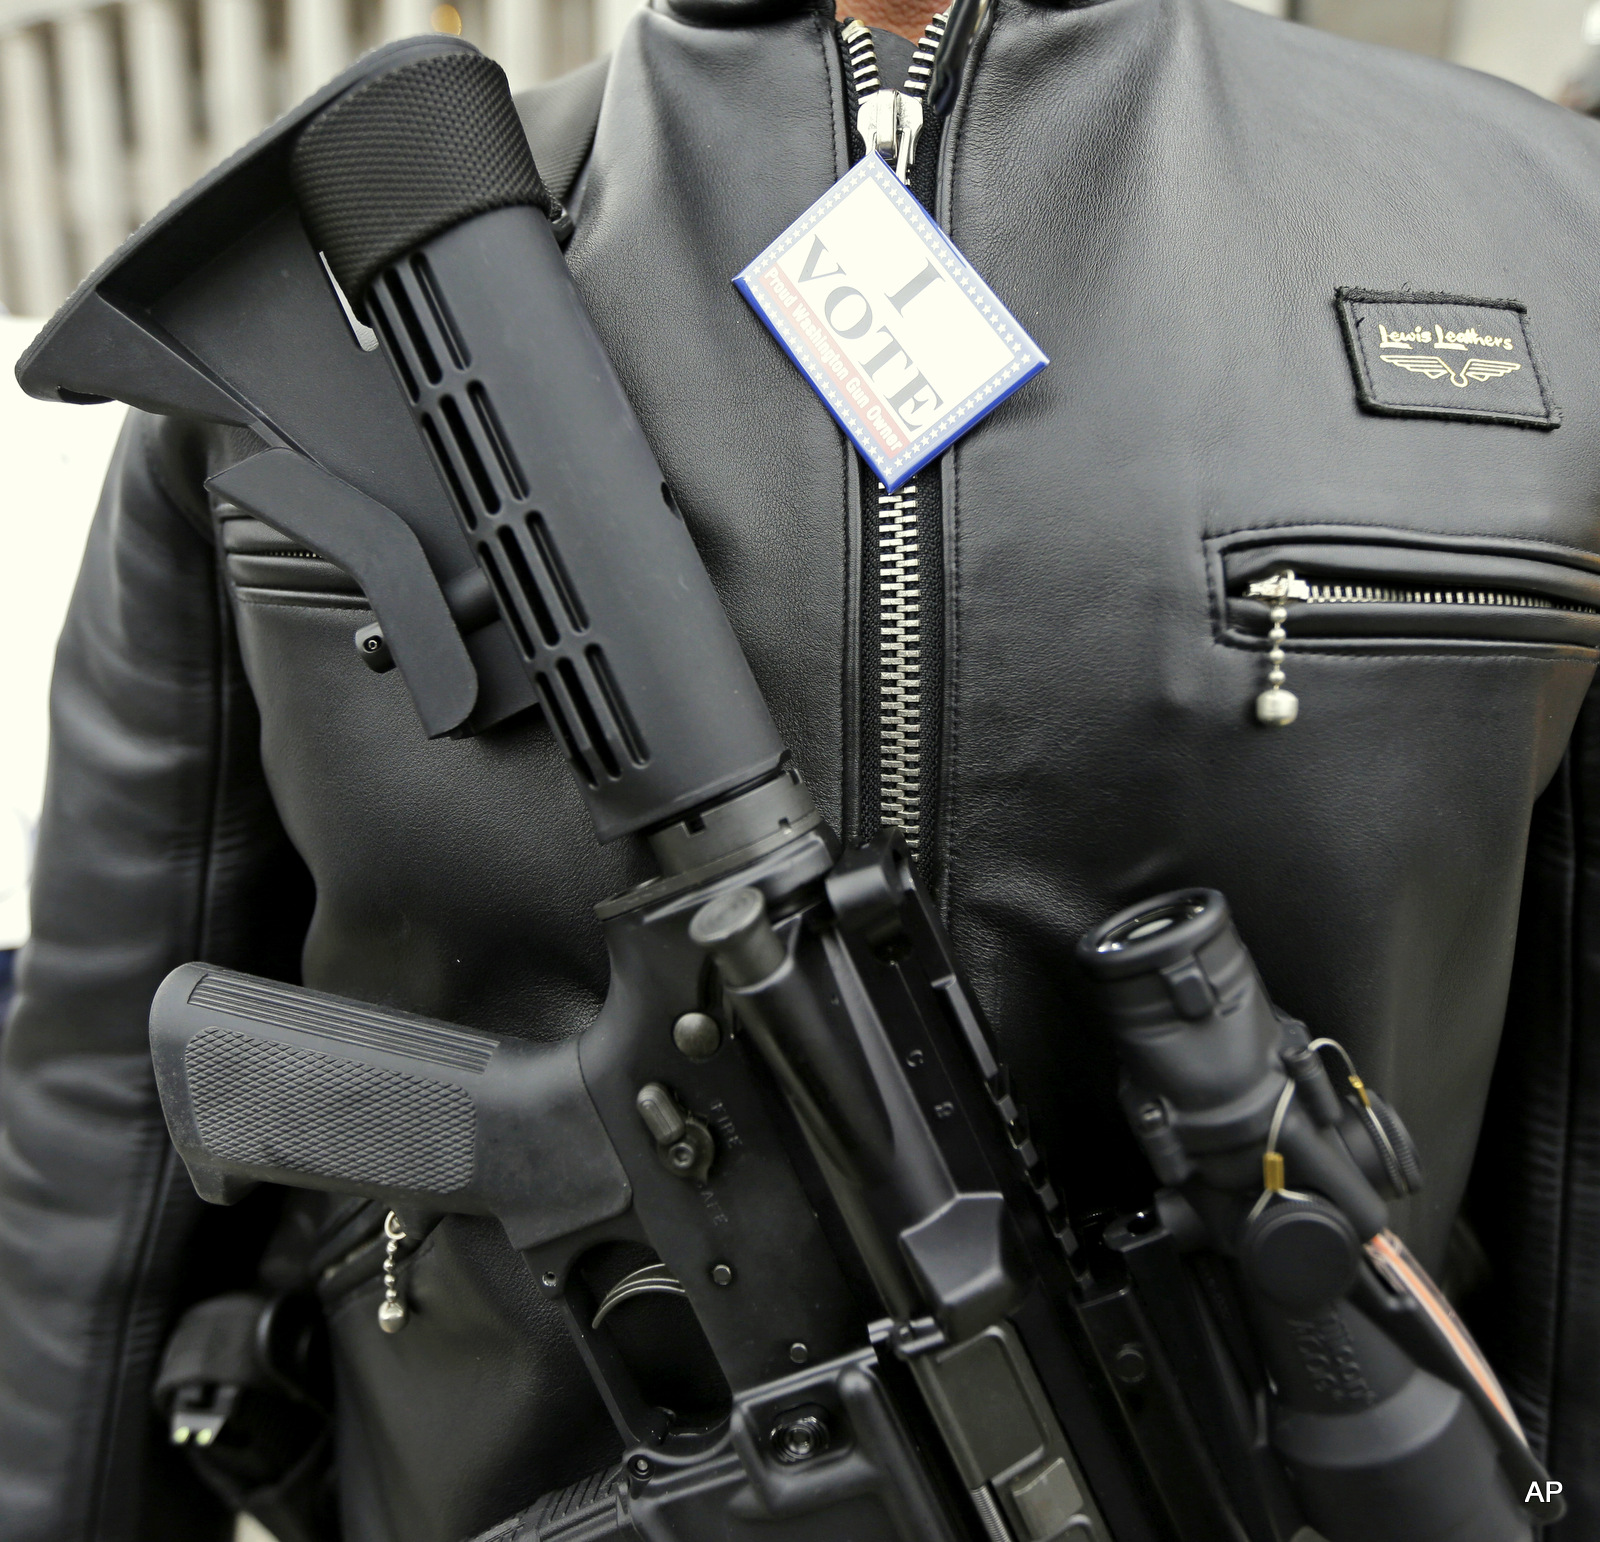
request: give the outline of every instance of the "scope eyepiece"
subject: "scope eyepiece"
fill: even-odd
[[[1177,1120],[1177,1134],[1192,1154],[1230,1149],[1263,1137],[1285,1077],[1278,1057],[1283,1030],[1220,891],[1197,888],[1166,893],[1116,914],[1081,940],[1076,958],[1098,986],[1098,997],[1132,1086],[1166,1100]]]
[[[1218,890],[1199,888],[1165,893],[1117,913],[1085,936],[1077,947],[1078,962],[1094,977],[1107,982],[1167,967],[1186,959],[1230,927],[1231,919],[1226,899]]]

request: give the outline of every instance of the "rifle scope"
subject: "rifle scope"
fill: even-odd
[[[1420,1166],[1399,1116],[1361,1083],[1339,1045],[1316,1039],[1274,1007],[1220,892],[1197,889],[1166,894],[1115,915],[1081,940],[1077,957],[1094,980],[1123,1068],[1123,1106],[1158,1176],[1170,1188],[1158,1201],[1164,1217],[1229,1261],[1272,1391],[1271,1439],[1310,1523],[1331,1542],[1527,1542],[1530,1513],[1518,1500],[1542,1470],[1528,1449],[1507,1400],[1463,1327],[1391,1231],[1383,1195],[1399,1199],[1420,1185]],[[1346,1074],[1343,1094],[1328,1073],[1328,1057]]]

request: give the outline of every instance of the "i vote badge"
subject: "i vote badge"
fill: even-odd
[[[802,372],[883,483],[893,492],[1049,363],[1048,359],[879,156],[869,153],[733,280]]]

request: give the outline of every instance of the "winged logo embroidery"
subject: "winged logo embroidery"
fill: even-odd
[[[1385,354],[1384,358],[1391,364],[1435,380],[1448,376],[1454,387],[1465,388],[1470,382],[1491,380],[1522,369],[1519,362],[1473,358],[1467,360],[1458,374],[1442,357],[1424,355],[1399,357]]]

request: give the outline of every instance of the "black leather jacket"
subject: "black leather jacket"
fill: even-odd
[[[1573,1507],[1561,1538],[1600,1536],[1600,830],[1600,720],[1583,711],[1597,655],[1600,557],[1600,126],[1491,78],[1273,22],[1218,0],[1117,0],[1058,8],[996,0],[934,162],[940,220],[1054,361],[924,481],[921,858],[1077,1209],[1138,1200],[1150,1183],[1111,1103],[1112,1072],[1070,954],[1084,929],[1132,899],[1186,883],[1223,888],[1280,1004],[1346,1044],[1416,1133],[1430,1181],[1401,1226],[1430,1267],[1478,1256],[1475,1319]],[[404,1266],[415,1320],[392,1339],[375,1330],[379,1247],[367,1212],[262,1194],[233,1212],[202,1208],[166,1141],[144,1039],[149,996],[168,968],[197,957],[507,1034],[570,1035],[594,1014],[607,982],[592,904],[640,875],[626,846],[597,851],[564,763],[537,714],[466,741],[425,741],[398,675],[369,673],[350,646],[364,603],[341,573],[205,499],[203,475],[247,451],[234,434],[134,415],[115,459],[60,654],[35,911],[0,1087],[0,1529],[7,1542],[211,1536],[218,1523],[150,1412],[153,1362],[183,1305],[267,1271],[318,1277],[334,1331],[346,1542],[453,1542],[609,1458],[609,1426],[553,1315],[494,1225],[457,1217],[438,1224]],[[828,815],[852,838],[874,830],[881,800],[874,508],[832,419],[733,289],[729,278],[847,168],[852,142],[833,18],[790,0],[682,0],[637,20],[613,60],[569,260],[780,723]],[[1525,304],[1559,429],[1361,411],[1334,300],[1340,287],[1513,299]],[[1241,593],[1263,554],[1338,567],[1367,600],[1291,613],[1287,671],[1302,708],[1292,728],[1258,726],[1266,611]]]

